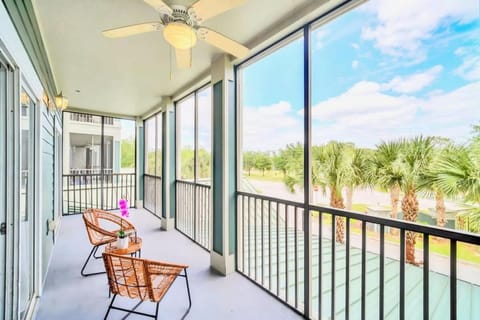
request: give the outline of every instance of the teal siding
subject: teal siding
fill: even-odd
[[[42,200],[42,207],[39,213],[41,217],[41,222],[43,226],[47,227],[47,221],[54,219],[54,158],[54,119],[45,108],[41,115],[40,126],[41,144],[40,148],[41,156],[41,171],[40,196]],[[42,271],[43,275],[45,277],[52,252],[53,246],[53,233],[45,230],[42,235],[42,241],[41,245],[42,255]]]
[[[222,142],[223,122],[223,97],[222,80],[213,85],[213,183],[212,187],[213,197],[213,250],[223,256],[223,210],[222,206],[223,202],[223,161],[222,156],[224,147]]]

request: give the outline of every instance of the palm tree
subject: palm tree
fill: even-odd
[[[402,211],[404,220],[409,221],[416,222],[419,210],[419,205],[417,197],[417,193],[423,185],[422,180],[428,168],[433,156],[433,137],[427,137],[419,136],[414,138],[406,140],[406,139],[401,140],[401,168],[400,166],[401,178],[399,184],[400,188],[404,195],[401,204]],[[415,255],[416,233],[411,231],[406,231],[406,263],[416,264],[415,259]]]
[[[454,197],[461,194],[467,202],[471,202],[479,206],[476,210],[473,211],[470,217],[470,223],[475,227],[480,226],[480,140],[474,138],[468,146],[459,146],[453,147],[451,151],[438,162],[437,169],[438,170],[434,180],[439,189],[443,193],[448,196]]]
[[[438,185],[437,179],[438,175],[442,173],[439,164],[449,157],[449,153],[456,152],[454,145],[450,140],[444,138],[436,137],[434,141],[435,146],[432,155],[432,160],[426,172],[421,179],[423,185],[420,187],[428,194],[434,195],[436,204],[435,209],[436,214],[437,226],[444,227],[447,221],[446,218],[445,197],[444,193]]]
[[[282,160],[277,159],[277,164],[280,163],[280,167],[284,174],[284,182],[290,191],[291,192],[295,192],[295,185],[303,187],[304,173],[304,148],[302,144],[299,143],[295,144],[288,144],[286,149],[280,151],[279,156]]]
[[[352,210],[352,205],[354,189],[357,187],[368,186],[372,184],[368,173],[370,168],[373,155],[373,151],[369,149],[357,148],[352,145],[353,151],[351,162],[351,167],[350,173],[346,177],[346,201],[345,205],[347,210]]]
[[[324,192],[328,189],[330,192],[329,198],[331,207],[341,209],[345,208],[344,200],[342,194],[342,189],[348,185],[353,185],[351,178],[353,174],[353,168],[352,164],[355,158],[355,150],[352,144],[350,144],[333,141],[321,147],[312,147],[312,183],[321,187]],[[345,227],[345,221],[343,217],[335,217],[336,229],[335,241],[339,243],[344,243]]]
[[[391,210],[391,218],[397,219],[398,215],[398,204],[400,200],[400,185],[403,173],[401,151],[403,145],[401,141],[392,141],[388,142],[383,142],[378,145],[369,172],[370,180],[375,181],[378,186],[389,191],[390,192]]]

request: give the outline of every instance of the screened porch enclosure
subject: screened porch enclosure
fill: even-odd
[[[161,319],[441,319],[480,320],[480,115],[479,0],[427,0],[415,1],[369,0],[124,0],[120,1],[72,0],[1,0],[0,8],[0,196],[0,301],[0,320],[129,318],[132,310],[148,313],[156,308]],[[105,263],[111,251],[126,256],[115,263]],[[125,283],[114,279],[117,266]]]

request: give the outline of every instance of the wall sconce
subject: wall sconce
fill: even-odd
[[[22,90],[21,97],[21,105],[24,106],[28,106],[30,103],[30,99],[28,95],[23,91]]]
[[[58,109],[63,110],[68,107],[68,101],[67,97],[63,96],[63,93],[61,92],[55,96],[55,103]]]

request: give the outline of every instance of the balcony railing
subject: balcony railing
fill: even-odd
[[[70,171],[70,175],[83,175],[102,174],[111,174],[113,173],[113,169],[109,168],[102,169],[98,168],[71,168]]]
[[[132,208],[135,204],[135,194],[136,190],[135,177],[135,173],[104,173],[102,174],[75,174],[63,175],[63,214],[66,215],[82,213],[87,208],[100,208],[106,210],[111,210],[118,209],[118,199],[125,196]]]
[[[475,296],[480,293],[480,280],[477,275],[480,265],[458,260],[458,252],[467,247],[479,251],[480,236],[451,230],[331,208],[310,205],[243,192],[237,192],[237,270],[299,312],[315,319],[331,318],[329,319],[350,318],[373,319],[396,318],[403,319],[420,318],[427,319],[438,316],[474,319],[480,315],[480,310],[475,311],[471,304]],[[416,250],[417,255],[423,262],[409,265],[406,260],[406,235],[416,233],[419,246]],[[343,243],[335,240],[339,218],[345,223],[345,235]],[[448,255],[440,255],[438,251],[439,241],[446,242]],[[431,245],[438,247],[431,251]],[[305,224],[310,217],[310,225]]]
[[[74,113],[70,113],[70,120],[73,121],[88,123],[92,123],[101,124],[102,120],[102,118],[98,116],[96,116],[89,114]],[[113,125],[114,121],[114,119],[110,117],[104,117],[104,124],[107,125]]]
[[[157,215],[157,216],[161,216],[162,200],[162,179],[161,177],[145,174],[144,175],[144,208]]]
[[[176,228],[196,242],[205,249],[210,250],[211,248],[210,238],[211,228],[211,211],[210,198],[211,186],[187,181],[182,181],[176,180]]]

